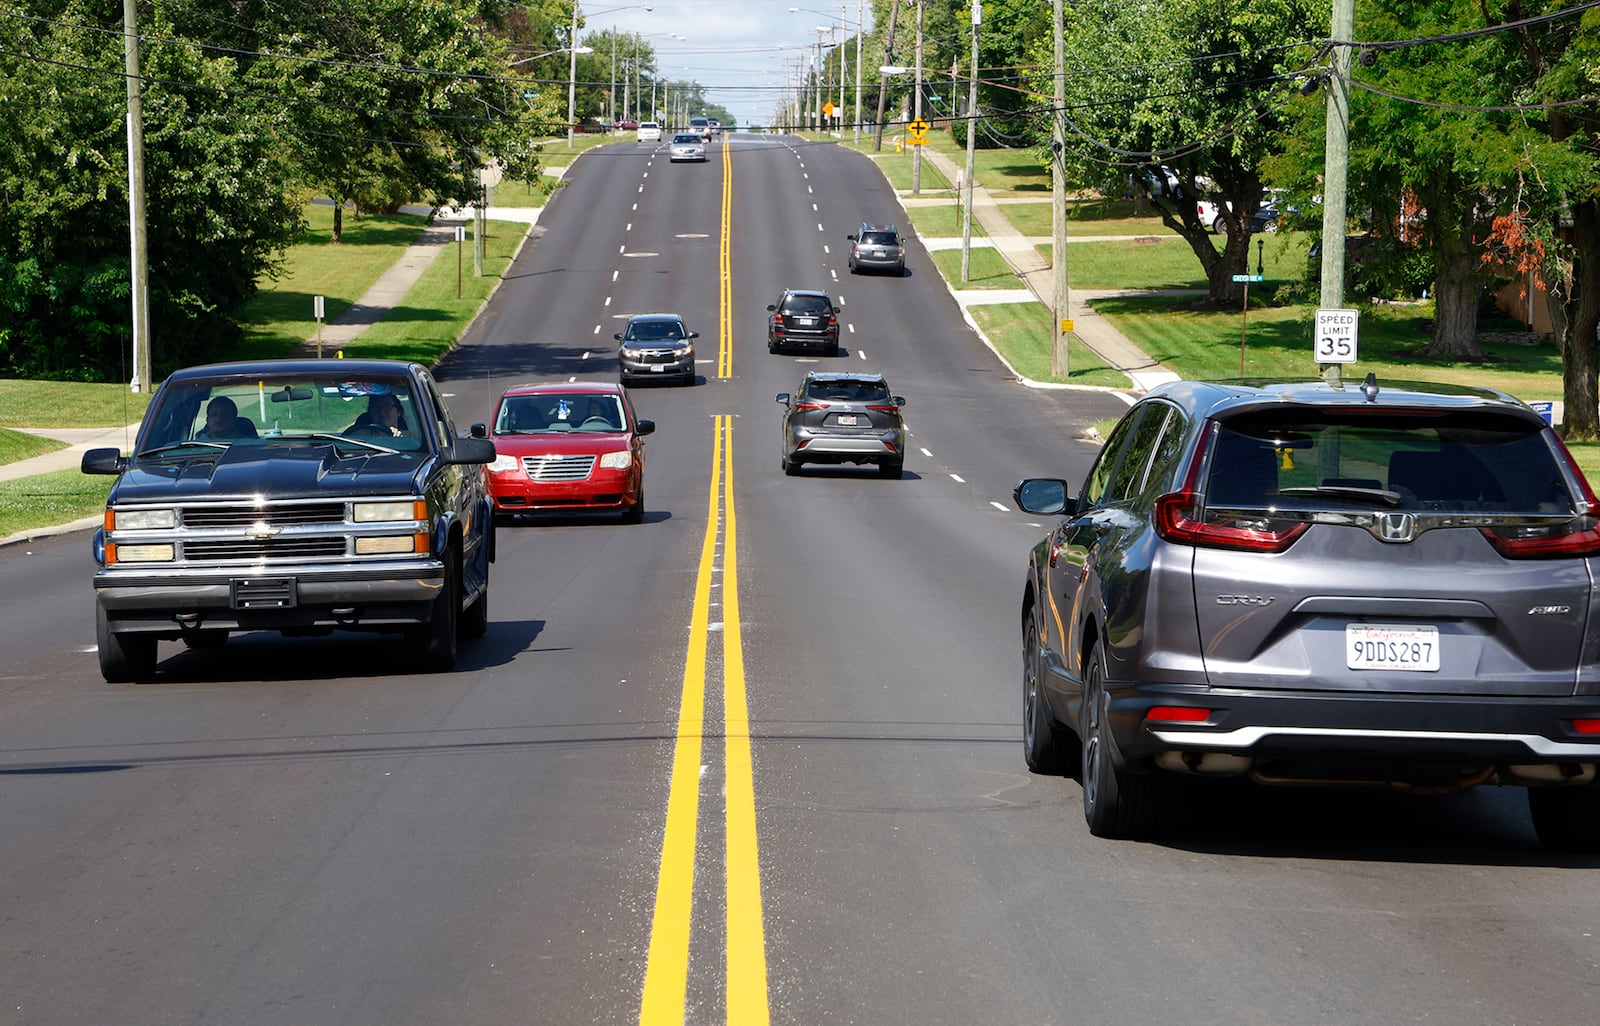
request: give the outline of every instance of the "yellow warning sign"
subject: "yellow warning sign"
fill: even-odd
[[[907,130],[907,143],[911,145],[926,145],[928,141],[927,134],[931,125],[925,119],[917,118],[908,123]]]
[[[835,106],[830,100],[823,105],[823,112],[825,116],[832,117],[836,110]]]

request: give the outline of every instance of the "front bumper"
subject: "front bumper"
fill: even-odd
[[[691,352],[680,356],[665,354],[658,356],[637,356],[630,354],[624,354],[619,358],[620,374],[625,378],[680,377],[693,377],[695,373],[695,355]]]
[[[490,493],[495,512],[501,514],[606,511],[615,511],[637,503],[640,480],[628,470],[596,470],[586,480],[567,482],[536,482],[517,471],[490,474]]]
[[[431,561],[421,564],[375,564],[358,568],[316,569],[307,567],[212,569],[167,573],[136,571],[99,572],[93,581],[97,601],[114,633],[152,633],[176,638],[187,629],[261,630],[303,628],[359,629],[427,624],[444,579],[443,564]]]

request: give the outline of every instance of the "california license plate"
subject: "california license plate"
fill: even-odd
[[[840,414],[835,418],[838,425],[845,426],[856,426],[858,421],[856,414]]]
[[[1440,669],[1440,649],[1438,628],[1434,626],[1406,626],[1371,624],[1351,624],[1346,627],[1347,668],[1358,670],[1382,670],[1435,672]]]

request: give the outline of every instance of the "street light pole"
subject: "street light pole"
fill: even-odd
[[[923,86],[923,42],[924,8],[923,0],[917,0],[917,19],[915,53],[915,75],[914,120],[922,122]],[[922,159],[922,147],[918,145],[913,147],[912,195],[920,195],[920,186]]]
[[[862,38],[864,31],[862,0],[857,0],[857,19],[855,83],[854,128],[854,143],[859,147],[862,116],[861,107],[861,80]]]
[[[579,8],[578,0],[573,0],[571,23],[568,46],[569,56],[569,71],[567,115],[568,131],[567,135],[569,149],[574,146],[575,127],[574,123],[575,111],[575,94],[577,43]]]

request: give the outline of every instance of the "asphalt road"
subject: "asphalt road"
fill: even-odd
[[[1180,822],[1157,842],[1106,842],[1087,835],[1075,780],[1029,775],[1021,761],[1018,609],[1027,549],[1045,529],[1009,507],[1009,488],[1026,473],[1083,477],[1095,453],[1082,427],[1125,408],[1115,396],[1021,388],[967,329],[924,252],[912,247],[907,278],[854,278],[844,272],[844,237],[862,220],[902,220],[894,196],[862,156],[790,139],[733,137],[703,166],[671,166],[650,147],[609,147],[580,159],[468,341],[439,368],[459,423],[485,418],[498,392],[515,381],[615,377],[612,335],[628,313],[674,309],[701,331],[699,385],[635,389],[638,411],[659,425],[648,441],[645,523],[550,518],[501,529],[489,631],[448,675],[414,675],[402,648],[376,638],[238,637],[215,653],[164,645],[156,683],[108,687],[96,669],[87,535],[0,550],[0,1024],[851,1023],[1572,1023],[1592,1021],[1600,975],[1600,896],[1589,861],[1550,856],[1534,840],[1520,791],[1436,797],[1195,787]],[[777,394],[814,366],[880,370],[906,399],[913,442],[903,481],[852,468],[780,473]],[[764,309],[784,286],[828,288],[844,305],[845,356],[813,361],[764,351]]]

